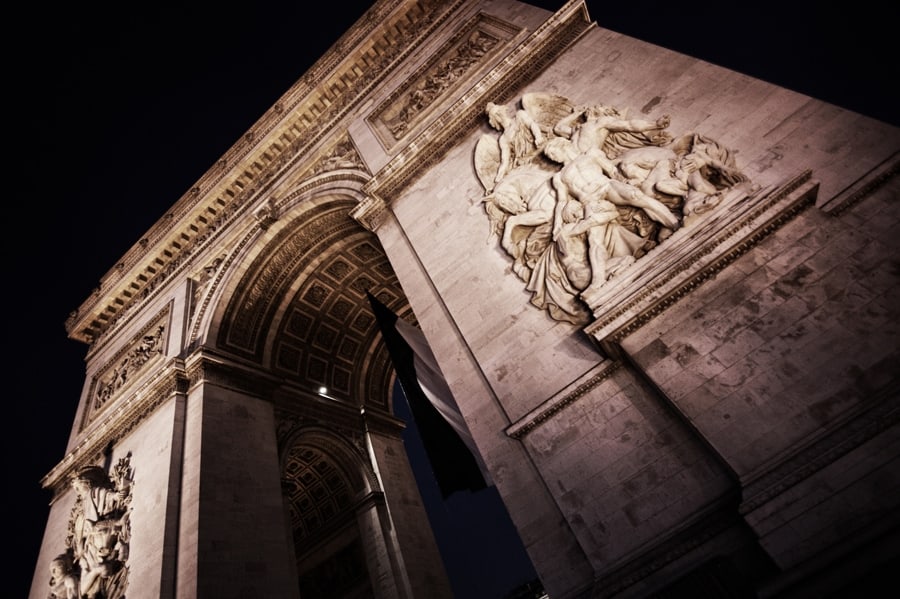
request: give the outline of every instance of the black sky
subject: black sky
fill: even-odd
[[[11,327],[6,356],[8,418],[6,423],[7,509],[13,523],[6,554],[12,555],[10,597],[27,596],[48,510],[48,496],[38,482],[62,458],[83,381],[84,346],[67,339],[62,322],[97,286],[99,279],[303,73],[370,6],[368,2],[335,2],[316,5],[317,17],[311,17],[310,3],[257,0],[252,3],[173,7],[151,4],[66,3],[55,7],[35,2],[7,14],[5,107],[12,134],[7,144],[13,193],[7,196],[4,293],[6,318]],[[740,6],[726,2],[659,3],[591,0],[587,7],[599,25],[754,76],[900,126],[900,94],[897,89],[897,7],[872,1],[845,3],[762,1]],[[536,4],[554,10],[563,4],[544,0]]]

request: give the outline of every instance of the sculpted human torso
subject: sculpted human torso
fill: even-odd
[[[547,310],[554,319],[583,324],[590,317],[586,298],[684,225],[684,217],[713,208],[731,187],[746,181],[734,165],[732,153],[706,137],[690,133],[675,139],[666,131],[671,121],[666,114],[656,119],[632,119],[614,107],[600,104],[579,106],[558,95],[537,92],[523,95],[520,107],[488,103],[486,111],[491,127],[500,132],[498,136],[483,135],[475,147],[475,170],[486,191],[482,202],[491,220],[491,231],[499,237],[501,246],[513,258],[512,269],[532,293],[532,303]]]

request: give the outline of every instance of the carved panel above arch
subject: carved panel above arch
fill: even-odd
[[[170,304],[153,319],[128,343],[93,377],[86,407],[85,416],[82,421],[82,429],[90,423],[111,403],[138,378],[141,372],[160,360],[164,354],[170,308]]]
[[[406,136],[442,105],[442,100],[455,96],[454,92],[504,47],[522,29],[485,14],[480,13],[465,23],[453,37],[446,41],[443,48],[433,54],[432,58],[418,69],[415,75],[407,80],[384,101],[367,120],[385,147],[389,149]]]

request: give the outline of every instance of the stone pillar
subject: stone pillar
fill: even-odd
[[[178,597],[299,597],[299,592],[291,552],[285,533],[288,527],[284,516],[273,407],[266,401],[226,388],[205,378],[189,392],[186,425]]]
[[[397,567],[397,555],[391,539],[390,526],[384,522],[384,496],[380,493],[372,493],[357,509],[357,522],[363,542],[365,557],[375,599],[407,598],[411,596],[408,582]]]
[[[361,526],[363,537],[383,536],[386,553],[402,591],[412,597],[434,599],[451,599],[452,595],[444,568],[428,518],[397,427],[372,415],[365,414],[369,454],[383,493],[376,498],[375,508],[370,515],[373,523],[376,517],[381,529],[366,530]]]

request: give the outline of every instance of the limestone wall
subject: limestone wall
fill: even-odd
[[[289,537],[281,491],[273,409],[270,403],[212,385],[206,385],[190,394],[187,414],[184,488],[182,510],[188,515],[184,533],[197,536],[179,548],[179,592],[201,596],[236,597],[246,594],[287,596],[296,591],[294,564],[290,563]],[[198,513],[196,522],[190,521],[190,513]],[[189,575],[193,571],[197,572],[196,578]]]
[[[180,470],[173,466],[173,453],[180,460],[181,421],[180,409],[174,399],[160,406],[140,427],[125,437],[110,458],[110,463],[115,464],[130,452],[129,462],[134,473],[131,502],[132,516],[129,520],[130,533],[127,562],[129,570],[127,591],[129,595],[140,593],[155,596],[165,596],[173,591],[176,543],[174,535],[177,530],[177,506],[178,488],[171,483],[180,479]],[[32,585],[30,597],[34,599],[44,599],[49,595],[49,562],[67,549],[66,541],[76,494],[69,488],[53,502]]]
[[[888,258],[896,254],[896,183],[834,217],[828,214],[846,203],[850,193],[892,169],[900,143],[899,129],[793,92],[599,28],[593,28],[534,80],[500,96],[487,85],[481,102],[514,103],[530,90],[562,95],[576,104],[607,104],[649,120],[669,115],[672,134],[701,133],[736,151],[738,167],[764,194],[808,171],[818,187],[813,205],[781,228],[769,227],[751,251],[619,341],[633,362],[611,373],[613,362],[580,327],[554,320],[530,303],[530,294],[511,269],[511,259],[490,234],[472,154],[480,135],[494,133],[486,119],[388,203],[391,214],[378,233],[536,565],[552,595],[569,596],[620,565],[636,559],[687,522],[702,522],[711,506],[747,486],[779,463],[866,410],[865,401],[896,381],[896,277]],[[823,514],[807,535],[808,551],[785,539],[788,523],[762,524],[763,516],[749,518],[769,552],[784,568],[811,556],[813,539],[836,540]],[[857,472],[866,489],[894,473],[895,466],[877,461]],[[860,507],[868,490],[826,503],[847,502],[866,511],[868,522],[886,506],[879,500]],[[804,523],[804,507],[793,522]],[[644,371],[649,384],[636,381]]]
[[[895,510],[897,455],[889,447],[895,437],[898,357],[898,316],[897,275],[890,263],[900,247],[893,231],[899,215],[890,207],[898,195],[896,181],[835,218],[813,208],[803,213],[683,301],[623,341],[623,346],[730,464],[744,483],[744,509],[772,555],[785,567],[805,560],[844,535],[860,534]]]
[[[377,506],[381,521],[373,523],[378,527],[372,534],[364,537],[367,543],[380,542],[378,547],[368,549],[368,554],[387,553],[377,561],[382,564],[392,564],[399,568],[406,568],[406,574],[395,578],[406,581],[414,597],[451,597],[441,556],[437,552],[433,533],[428,525],[428,519],[401,440],[373,432],[368,436],[374,462],[378,464],[378,474],[383,489],[386,506]],[[359,514],[360,528],[366,531],[370,516]],[[396,545],[389,545],[384,542],[384,536],[396,539]],[[374,571],[378,565],[373,559],[371,566]]]

